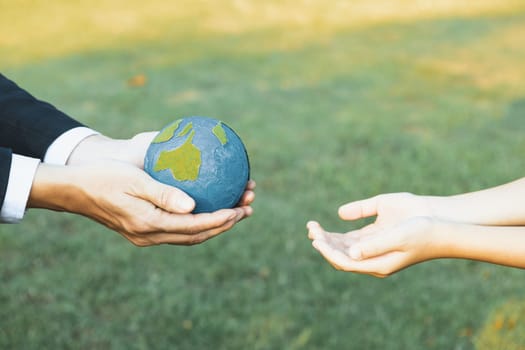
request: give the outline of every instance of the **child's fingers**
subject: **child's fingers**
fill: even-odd
[[[348,235],[339,233],[328,232],[318,223],[314,221],[307,222],[307,227],[309,231],[308,237],[313,240],[322,240],[327,242],[335,248],[340,249],[344,251],[348,248],[350,244],[354,243],[356,240]]]
[[[378,196],[366,199],[345,204],[339,208],[338,213],[342,220],[355,220],[359,219],[373,216],[377,215],[377,197]]]
[[[315,240],[311,243],[333,267],[339,270],[364,274],[366,274],[382,278],[387,276],[403,267],[403,257],[397,253],[389,253],[377,257],[359,261],[352,259],[340,250],[336,249],[327,242]]]
[[[341,251],[331,246],[328,242],[321,240],[314,240],[312,243],[313,247],[320,252],[327,261],[338,270],[351,271],[351,261],[348,256],[347,256]]]
[[[364,227],[363,228],[348,232],[347,235],[355,239],[359,239],[377,233],[380,229],[375,222]]]
[[[324,234],[325,232],[318,222],[314,221],[309,221],[307,224],[308,234],[308,238],[312,240],[319,239],[323,239],[324,241]]]
[[[400,250],[400,238],[395,229],[389,232],[384,232],[380,234],[367,236],[365,239],[362,239],[357,243],[351,246],[348,251],[348,255],[353,259],[358,261],[382,255],[391,252]]]

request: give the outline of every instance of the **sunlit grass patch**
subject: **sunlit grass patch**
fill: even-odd
[[[525,301],[521,300],[510,300],[505,303],[494,310],[487,319],[484,326],[480,330],[475,339],[476,350],[521,350],[525,349]]]
[[[14,7],[6,0],[0,0],[0,51],[3,63],[13,66],[68,54],[127,46],[167,37],[174,43],[195,36],[235,35],[265,31],[277,30],[281,32],[280,37],[263,43],[267,47],[286,49],[295,49],[313,40],[319,40],[345,30],[395,21],[414,21],[453,16],[471,17],[491,13],[511,13],[524,7],[523,3],[517,0],[493,1],[442,1],[438,2],[416,1],[388,1],[384,0],[371,2],[363,0],[347,1],[336,0],[332,1],[246,1],[242,0],[214,1],[167,1],[155,0],[146,2],[135,0],[93,1],[81,0],[73,2],[63,1],[19,0]]]
[[[427,58],[419,63],[420,69],[426,69],[428,73],[438,78],[453,77],[471,82],[474,88],[484,91],[500,92],[500,94],[509,97],[519,96],[525,92],[523,81],[525,74],[525,67],[522,63],[525,56],[525,46],[520,44],[525,35],[525,24],[518,22],[508,25],[502,23],[502,27],[490,33],[475,40],[465,47],[450,49],[446,57]]]

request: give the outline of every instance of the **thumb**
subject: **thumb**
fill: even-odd
[[[343,205],[339,208],[338,213],[341,219],[346,220],[355,220],[359,219],[373,216],[377,215],[378,196],[370,198],[348,203]]]
[[[149,201],[156,206],[166,211],[175,213],[184,214],[190,213],[195,208],[195,201],[183,191],[175,187],[163,184],[157,181],[152,178],[148,178],[141,197],[144,199]]]

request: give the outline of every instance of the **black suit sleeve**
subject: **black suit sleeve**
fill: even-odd
[[[12,157],[12,153],[43,159],[48,148],[55,139],[68,130],[83,125],[77,121],[71,118],[48,103],[39,100],[34,97],[1,74],[0,75],[0,209],[3,204],[7,187]]]
[[[12,157],[12,153],[10,149],[6,148],[0,148],[0,208],[2,207],[6,193],[8,180]]]
[[[71,118],[48,103],[38,100],[34,97],[1,74],[0,75],[0,147],[10,148],[15,153],[31,157],[43,159],[46,151],[50,144],[57,138],[66,131],[75,127],[82,126],[82,124]]]

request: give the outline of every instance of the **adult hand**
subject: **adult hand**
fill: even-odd
[[[236,223],[253,213],[250,205],[254,198],[255,183],[251,180],[237,208],[220,210],[213,213],[191,214],[195,204],[193,200],[180,190],[160,183],[154,180],[136,166],[120,162],[95,162],[87,165],[75,166],[56,166],[41,164],[37,171],[27,207],[51,209],[76,213],[93,219],[118,232],[138,247],[163,244],[191,245],[203,242],[231,228]]]
[[[81,141],[73,151],[67,161],[67,165],[79,165],[96,162],[103,160],[116,160],[128,163],[134,165],[140,169],[144,169],[144,158],[147,150],[151,142],[158,133],[158,131],[140,133],[129,139],[114,139],[99,134],[88,137]]]

